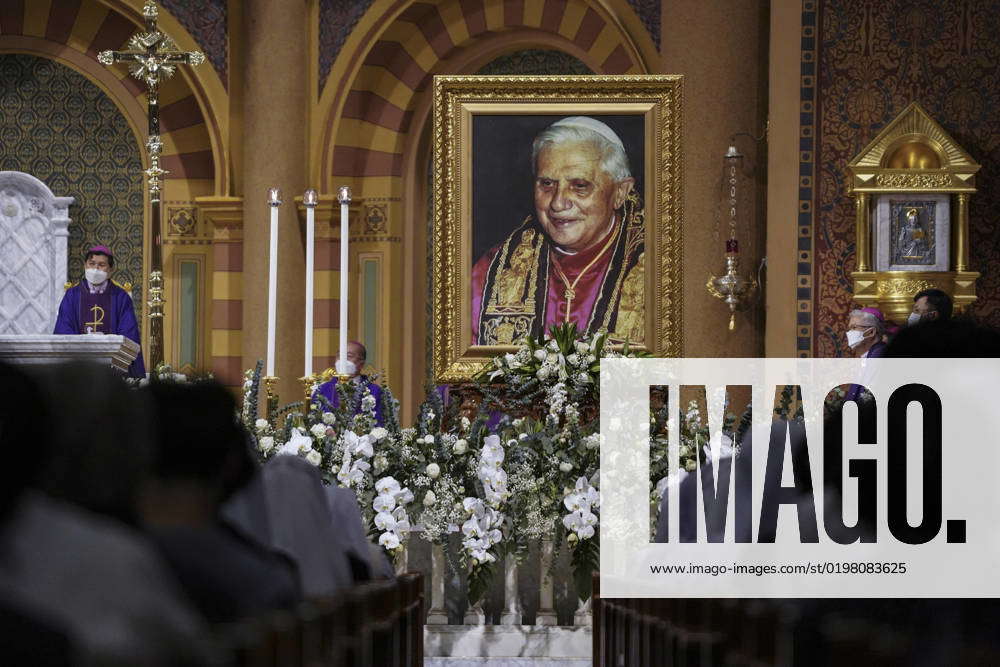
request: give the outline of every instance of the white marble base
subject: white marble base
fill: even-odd
[[[424,655],[429,658],[515,658],[566,659],[582,660],[588,665],[592,655],[592,633],[590,627],[570,627],[566,626],[544,627],[522,625],[508,626],[489,625],[479,626],[442,625],[438,626],[425,626]],[[470,663],[501,666],[507,663]],[[458,663],[447,662],[440,665],[450,665]],[[530,662],[509,664],[536,664]]]
[[[135,342],[121,335],[102,335],[98,334],[78,335],[8,335],[0,335],[0,361],[11,364],[51,364],[72,361],[92,361],[125,373],[138,354],[139,348]]]

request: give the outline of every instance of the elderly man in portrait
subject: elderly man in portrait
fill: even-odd
[[[528,335],[541,338],[554,325],[573,322],[581,333],[608,332],[612,341],[644,342],[644,241],[643,212],[621,139],[609,126],[591,117],[567,117],[548,126],[534,140],[532,154],[534,174],[534,216],[529,216],[502,241],[477,260],[472,271],[472,343],[482,345],[509,345]]]

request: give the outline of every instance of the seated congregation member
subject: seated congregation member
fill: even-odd
[[[375,578],[393,578],[395,573],[384,549],[366,538],[356,495],[353,490],[335,485],[326,485],[324,489],[332,516],[333,524],[340,531],[348,546],[348,554],[355,583]]]
[[[299,588],[305,598],[333,596],[354,584],[349,558],[350,540],[344,526],[336,525],[317,468],[296,455],[278,455],[268,460],[254,478],[227,501],[222,510],[224,520],[247,537],[289,558],[297,568]]]
[[[923,290],[915,294],[913,298],[913,310],[907,321],[908,326],[935,321],[943,321],[948,320],[952,317],[953,305],[951,297],[940,289],[931,288]]]
[[[203,621],[192,608],[153,545],[136,528],[136,499],[150,462],[149,415],[142,396],[126,387],[111,371],[92,364],[73,364],[52,368],[43,374],[44,397],[51,415],[58,411],[58,419],[28,423],[32,435],[16,443],[40,458],[37,476],[17,507],[0,539],[0,588],[8,599],[16,598],[42,618],[64,627],[83,664],[118,665],[201,665],[213,657],[205,638]],[[38,444],[51,437],[51,451],[47,456]]]
[[[114,257],[108,247],[99,245],[88,250],[85,256],[85,278],[65,291],[58,313],[53,334],[94,334],[98,333],[122,335],[141,345],[139,330],[131,297],[125,290],[113,283],[111,276],[114,271]],[[145,378],[145,369],[141,350],[129,369],[129,377]]]
[[[0,467],[0,546],[6,543],[9,518],[16,512],[24,493],[47,455],[48,438],[46,429],[38,429],[36,425],[47,423],[48,415],[41,392],[35,383],[16,367],[0,364],[0,448],[4,453],[4,465]],[[65,626],[38,609],[6,587],[5,548],[0,554],[0,659],[5,664],[50,667],[73,664],[76,658]],[[23,446],[25,442],[32,442],[31,448]]]
[[[362,412],[363,387],[367,387],[375,401],[375,423],[380,426],[384,424],[381,408],[381,397],[382,391],[380,386],[361,373],[367,358],[367,352],[364,345],[356,341],[350,341],[347,346],[347,359],[352,366],[350,372],[355,394],[352,414],[356,415]],[[323,395],[333,408],[339,408],[339,395],[337,391],[338,380],[335,378],[322,384],[317,388],[316,395]]]
[[[861,390],[863,386],[867,386],[873,378],[873,365],[866,363],[867,359],[883,357],[885,353],[886,344],[883,340],[885,335],[884,316],[879,309],[872,307],[867,307],[851,311],[849,318],[848,330],[846,334],[848,344],[852,351],[862,359],[862,371],[858,384],[851,384],[844,400],[858,400],[863,394]]]
[[[233,621],[277,609],[291,608],[301,599],[293,563],[246,538],[218,518],[222,503],[250,480],[256,469],[247,445],[246,435],[236,418],[236,401],[224,387],[213,383],[183,384],[154,381],[146,390],[153,400],[157,433],[152,476],[144,489],[141,512],[148,531],[187,594],[209,622]]]

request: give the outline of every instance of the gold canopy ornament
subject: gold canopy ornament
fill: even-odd
[[[878,306],[891,320],[904,321],[912,307],[912,296],[921,289],[938,288],[951,295],[959,312],[975,300],[975,282],[980,274],[969,270],[968,198],[975,190],[975,175],[981,167],[917,102],[913,102],[879,133],[847,166],[849,173],[849,192],[855,199],[856,221],[856,270],[851,274],[854,281],[854,300],[863,306]],[[948,249],[946,270],[915,265],[907,270],[888,270],[888,266],[877,266],[876,257],[887,256],[888,248],[878,246],[891,244],[891,217],[883,213],[892,210],[887,202],[879,213],[879,202],[917,200],[921,198],[940,200],[940,219],[935,222],[948,230],[939,247]],[[904,215],[910,215],[911,207],[903,206]],[[928,234],[928,243],[935,240]]]

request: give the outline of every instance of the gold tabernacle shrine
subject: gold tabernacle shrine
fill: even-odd
[[[890,320],[904,321],[912,307],[912,295],[923,289],[938,288],[953,296],[956,311],[960,311],[976,299],[975,283],[980,274],[969,270],[969,196],[975,192],[975,174],[981,168],[918,103],[913,102],[849,163],[849,193],[855,198],[857,266],[852,274],[855,301],[864,306],[877,306]]]

